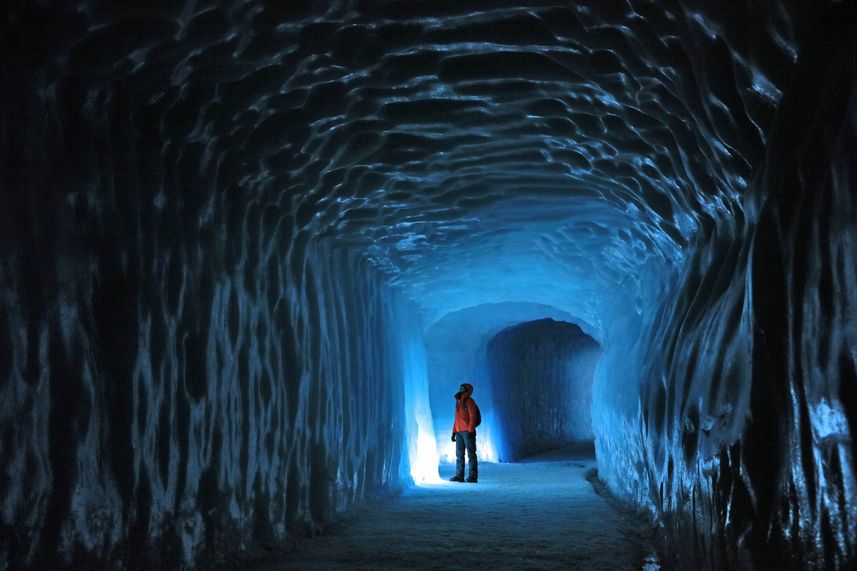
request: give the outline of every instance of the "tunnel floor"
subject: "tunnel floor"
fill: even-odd
[[[445,483],[414,488],[403,495],[372,504],[354,519],[336,526],[324,535],[302,542],[296,551],[260,567],[267,570],[319,569],[575,569],[599,570],[642,569],[649,571],[659,569],[652,549],[654,532],[646,523],[617,509],[612,502],[597,494],[586,477],[596,466],[590,447],[576,446],[531,457],[517,463],[482,463],[479,484],[459,484]],[[453,466],[441,466],[440,475],[445,479],[452,476]]]

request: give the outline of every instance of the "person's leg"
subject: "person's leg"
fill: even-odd
[[[466,444],[469,467],[468,481],[472,481],[474,482],[478,480],[478,466],[476,444],[476,433],[467,433],[467,446]]]
[[[455,477],[462,480],[464,479],[465,455],[465,439],[464,435],[467,433],[459,432],[456,435],[456,472]]]

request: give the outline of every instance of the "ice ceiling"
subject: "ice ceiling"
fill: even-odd
[[[240,25],[254,25],[253,33],[227,45],[236,53],[259,62],[256,72],[220,85],[215,91],[235,112],[232,125],[220,127],[247,131],[241,152],[260,157],[266,185],[278,185],[297,207],[299,223],[364,251],[434,321],[449,312],[483,303],[525,301],[557,306],[600,326],[612,296],[629,294],[625,285],[638,279],[645,264],[672,266],[680,263],[689,239],[711,220],[733,216],[763,148],[765,134],[793,56],[787,13],[768,8],[757,14],[700,3],[592,2],[560,7],[547,3],[409,3],[365,2],[343,5],[287,23],[261,8],[247,11]],[[188,73],[196,66],[227,47],[218,45],[191,57]],[[188,23],[187,31],[224,16],[211,11]],[[278,157],[296,155],[301,159],[284,169]],[[750,30],[760,24],[771,33],[759,38]],[[211,135],[202,121],[194,126],[201,136]],[[718,20],[731,17],[729,29]]]
[[[406,296],[418,302],[429,325],[449,312],[485,303],[521,301],[552,305],[576,315],[600,330],[612,298],[633,296],[644,265],[675,267],[685,257],[685,247],[700,228],[735,214],[764,146],[764,136],[795,58],[789,11],[781,4],[751,5],[644,1],[586,1],[560,7],[554,2],[403,2],[369,1],[320,3],[222,2],[157,3],[142,10],[129,3],[86,2],[78,12],[51,11],[60,44],[89,29],[46,68],[47,80],[65,77],[57,88],[73,90],[90,81],[112,81],[118,94],[89,95],[91,106],[133,94],[138,120],[159,131],[167,159],[176,161],[179,176],[203,188],[214,177],[221,193],[237,183],[264,212],[264,224],[286,224],[300,234],[332,237],[338,245],[364,252]],[[229,199],[221,196],[200,207],[202,225]],[[168,193],[153,198],[161,208]],[[165,89],[145,90],[168,81]]]

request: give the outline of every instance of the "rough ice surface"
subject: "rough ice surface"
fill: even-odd
[[[0,566],[176,566],[316,531],[375,494],[436,478],[456,385],[470,375],[485,415],[484,454],[495,459],[508,443],[495,403],[498,387],[488,368],[487,344],[501,329],[547,317],[576,324],[603,348],[593,380],[591,417],[600,477],[617,497],[653,515],[682,566],[852,568],[857,560],[857,482],[854,436],[857,425],[857,96],[855,2],[654,0],[508,1],[337,0],[330,2],[82,0],[56,3],[6,2],[0,12]]]
[[[591,417],[593,373],[601,353],[600,346],[577,326],[544,318],[505,329],[488,342],[488,362],[494,390],[494,405],[499,424],[505,427],[499,458],[504,461],[513,461],[529,455],[563,447],[577,441],[593,441]]]

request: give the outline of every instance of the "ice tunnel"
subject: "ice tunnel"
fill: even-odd
[[[253,0],[82,0],[51,3],[9,0],[0,11],[0,569],[114,567],[149,569],[199,565],[255,544],[278,545],[320,529],[375,497],[437,478],[451,419],[451,390],[467,376],[485,398],[484,455],[511,459],[544,443],[581,436],[587,416],[597,455],[598,475],[612,495],[656,521],[680,567],[854,569],[857,552],[857,6],[846,1],[549,0],[334,0],[326,3]],[[524,401],[539,385],[549,391],[552,427],[533,421]]]
[[[499,458],[513,460],[547,450],[560,448],[574,442],[593,440],[591,420],[593,374],[600,355],[600,346],[576,325],[546,319],[525,323],[505,329],[496,335],[488,344],[488,361],[494,396],[493,409],[497,411],[498,424],[505,428],[503,453]]]

